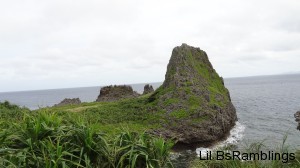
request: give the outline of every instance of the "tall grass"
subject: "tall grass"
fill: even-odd
[[[81,121],[71,121],[73,122],[64,121],[63,118],[55,113],[47,112],[39,112],[34,114],[24,113],[21,119],[8,123],[2,120],[2,126],[0,132],[0,167],[43,167],[47,168],[70,167],[101,167],[105,168],[138,167],[173,167],[169,159],[169,152],[174,143],[166,141],[161,138],[155,138],[145,133],[139,133],[124,131],[115,138],[108,138],[105,134],[101,134],[96,128]]]
[[[27,167],[64,168],[73,167],[77,168],[86,167],[113,168],[135,168],[133,167],[143,168],[147,167],[152,168],[174,167],[170,160],[170,153],[171,149],[174,144],[159,137],[154,137],[142,131],[132,131],[132,126],[130,131],[124,129],[113,134],[109,134],[110,130],[102,134],[103,126],[106,128],[118,129],[111,126],[120,126],[116,123],[123,121],[123,116],[130,114],[126,119],[135,123],[138,119],[134,118],[131,110],[124,111],[127,113],[118,116],[122,113],[121,109],[132,108],[136,108],[135,103],[131,104],[132,107],[122,106],[111,118],[105,113],[100,115],[98,109],[94,109],[95,112],[88,110],[78,113],[51,110],[46,109],[35,111],[31,111],[26,108],[21,108],[8,102],[0,103],[0,167],[23,168]],[[279,168],[284,167],[300,167],[300,150],[296,155],[297,159],[286,163],[278,160],[270,161],[255,161],[225,160],[221,161],[215,160],[201,161],[198,159],[194,161],[188,166],[194,168],[207,167],[211,168],[242,167],[262,167],[266,168],[271,167]],[[245,152],[257,152],[265,149],[264,141],[248,145],[245,149]],[[286,143],[286,135],[276,151],[281,152],[290,152]],[[110,114],[115,109],[107,109]],[[105,127],[105,123],[110,124],[110,127]],[[145,124],[141,121],[138,126]],[[141,116],[140,119],[146,116]],[[226,151],[227,149],[221,149]]]
[[[24,107],[20,107],[16,105],[9,103],[11,102],[5,101],[4,102],[0,102],[0,119],[4,119],[10,121],[18,120],[22,118],[24,112],[28,112],[30,111],[29,109]]]

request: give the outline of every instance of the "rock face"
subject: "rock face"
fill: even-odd
[[[298,122],[298,126],[297,129],[300,130],[300,111],[299,111],[295,113],[294,116],[296,119],[295,121]]]
[[[205,52],[199,48],[195,48],[187,45],[188,44],[182,44],[182,45],[174,48],[167,69],[165,80],[160,88],[159,88],[149,97],[148,101],[161,109],[167,118],[163,122],[164,128],[153,131],[155,134],[159,134],[167,138],[176,138],[179,143],[191,144],[194,143],[204,143],[216,141],[226,136],[237,120],[237,117],[235,108],[231,102],[229,91],[225,88],[223,79],[217,74],[210,62]]]
[[[112,86],[106,86],[101,88],[100,93],[96,101],[98,102],[103,101],[115,101],[126,98],[133,98],[139,96],[139,94],[133,90],[131,86],[124,85],[120,86],[114,85],[115,86],[110,85]]]
[[[58,104],[53,105],[55,106],[59,106],[70,105],[80,104],[81,102],[82,101],[78,98],[74,98],[70,99],[71,98],[66,98]]]
[[[144,87],[143,95],[144,94],[146,94],[154,92],[153,86],[148,84],[147,83]]]

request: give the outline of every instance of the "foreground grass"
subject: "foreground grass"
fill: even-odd
[[[169,157],[169,153],[173,143],[158,137],[153,137],[146,133],[127,131],[120,132],[113,138],[104,134],[95,126],[76,119],[70,120],[66,120],[58,113],[41,111],[29,113],[23,111],[26,109],[19,108],[18,110],[20,113],[17,117],[13,115],[9,117],[15,121],[6,122],[3,117],[1,120],[0,141],[0,167],[44,167],[48,168],[53,167],[133,167],[172,167]]]
[[[147,95],[138,99],[130,100],[125,100],[118,102],[86,103],[78,105],[48,108],[32,111],[26,108],[21,108],[8,102],[0,103],[0,167],[101,167],[115,168],[130,167],[151,167],[155,168],[166,167],[173,167],[170,154],[173,142],[165,140],[159,137],[154,137],[144,132],[150,129],[161,127],[160,123],[165,122],[165,120],[156,109],[151,106],[140,106],[146,101]],[[280,160],[270,161],[250,161],[230,160],[226,161],[210,160],[205,161],[197,159],[190,162],[187,166],[193,168],[197,168],[208,167],[212,168],[241,167],[261,167],[265,168],[274,167],[300,167],[300,152],[295,160],[284,163]],[[263,142],[249,145],[246,151],[251,152],[262,150]],[[284,143],[276,151],[281,152],[289,152]],[[225,151],[229,149],[221,149]]]

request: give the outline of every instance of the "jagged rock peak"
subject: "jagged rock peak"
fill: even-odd
[[[81,102],[82,101],[78,98],[65,98],[64,100],[59,103],[54,105],[54,106],[58,106],[71,105],[80,104]]]
[[[235,125],[235,121],[237,120],[236,111],[230,99],[229,91],[225,88],[223,79],[217,74],[209,60],[206,52],[198,48],[193,47],[183,43],[182,45],[174,48],[168,65],[163,85],[156,90],[148,99],[152,104],[154,104],[165,112],[169,121],[165,124],[167,129],[158,132],[163,132],[162,135],[168,138],[171,135],[176,137],[178,142],[191,144],[192,143],[211,142],[222,138],[227,135],[231,128]]]
[[[146,94],[154,92],[153,86],[148,84],[147,83],[144,87],[143,95],[144,94]]]
[[[98,102],[103,101],[115,101],[126,98],[131,98],[139,96],[139,95],[137,92],[133,91],[132,87],[127,85],[109,85],[111,86],[106,86],[101,88],[100,93],[96,101]]]
[[[205,51],[204,51],[199,48],[195,48],[184,43],[180,46],[178,46],[173,49],[171,58],[167,67],[167,72],[165,76],[165,80],[163,84],[164,87],[174,86],[179,87],[185,85],[188,81],[193,83],[194,85],[202,81],[200,80],[195,81],[195,77],[205,78],[210,73],[216,72],[215,71],[212,66]]]

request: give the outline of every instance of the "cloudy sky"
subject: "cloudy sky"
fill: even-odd
[[[125,84],[163,81],[169,59],[173,48],[184,43],[198,47],[206,51],[214,67],[222,77],[233,77],[289,73],[300,72],[300,0],[253,0],[249,1],[233,0],[212,0],[208,1],[194,0],[73,0],[12,0],[0,2],[0,91],[33,90],[42,89],[91,86],[96,86],[112,84]]]

